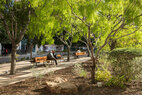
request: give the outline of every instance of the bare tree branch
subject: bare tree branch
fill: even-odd
[[[67,42],[64,41],[61,37],[57,36],[56,36],[59,40],[60,38],[60,41],[64,44],[68,46]]]

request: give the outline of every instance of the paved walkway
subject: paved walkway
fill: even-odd
[[[17,83],[18,82],[23,81],[28,78],[33,77],[40,76],[42,74],[51,73],[57,70],[63,69],[73,65],[77,63],[81,63],[90,59],[90,57],[82,57],[84,58],[74,59],[73,59],[69,62],[57,62],[60,63],[56,66],[54,65],[50,65],[50,64],[45,67],[44,67],[42,63],[38,64],[38,67],[34,68],[33,69],[33,65],[30,62],[26,61],[17,62],[16,65],[17,71],[16,75],[10,75],[6,74],[10,67],[10,64],[0,64],[0,87],[5,86],[11,84]]]
[[[5,56],[0,56],[0,63],[9,63],[11,60],[11,56],[9,55]],[[30,54],[24,54],[22,55],[18,55],[17,58],[19,60],[21,60],[21,58],[26,58],[24,59],[29,58],[30,58]],[[32,56],[34,57],[45,56],[47,55],[47,53],[41,54],[34,54],[34,52]]]

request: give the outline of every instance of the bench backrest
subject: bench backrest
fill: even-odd
[[[86,52],[76,52],[75,55],[86,55]]]
[[[34,60],[36,62],[46,62],[48,60],[47,56],[42,56],[44,57],[35,57]],[[57,55],[57,57],[61,58],[61,55]]]
[[[34,58],[35,62],[46,62],[47,58],[46,56],[42,57],[36,57]]]

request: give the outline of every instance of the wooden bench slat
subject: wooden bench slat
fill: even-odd
[[[35,63],[48,62],[50,61],[47,56],[42,56],[44,57],[37,57],[33,58],[34,59],[29,62],[34,63],[35,61]],[[61,57],[60,60],[61,58],[62,60],[62,56],[60,55],[56,55],[59,57]],[[57,58],[57,60],[58,60],[58,59]]]

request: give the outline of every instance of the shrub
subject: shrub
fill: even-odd
[[[31,58],[27,57],[26,60],[29,60]]]
[[[142,75],[142,57],[137,57],[132,61],[131,62],[132,66],[131,69],[133,77],[133,79],[139,80]]]
[[[22,60],[20,61],[23,61],[27,59],[24,57],[20,59]]]
[[[118,60],[122,59],[122,58],[126,60],[132,60],[136,57],[138,57],[142,56],[142,50],[138,49],[130,48],[118,48],[113,50],[109,53],[109,57],[114,58],[116,58]]]
[[[107,81],[106,86],[112,86],[124,88],[125,86],[126,81],[125,76],[114,76],[109,80]]]
[[[112,64],[111,65],[115,75],[122,76],[124,76],[127,81],[133,79],[136,75],[133,70],[137,68],[135,68],[136,64],[132,61],[135,60],[135,62],[136,62],[135,58],[138,57],[142,56],[142,51],[138,49],[126,48],[120,48],[118,49],[113,50],[110,52],[109,59],[113,60],[112,61]]]
[[[110,71],[109,71],[106,69],[101,69],[99,68],[96,72],[96,80],[99,81],[106,81],[104,82],[108,81],[111,77],[111,75]]]
[[[38,79],[39,79],[39,81],[40,85],[42,81],[41,80],[43,77],[48,71],[47,72],[48,68],[49,67],[45,67],[44,70],[39,70],[35,68],[37,67],[32,67],[31,70],[31,72],[33,76],[34,77]],[[54,72],[49,72],[51,73],[47,73],[50,74]]]
[[[87,71],[83,68],[81,64],[75,64],[73,70],[74,73],[82,77],[86,77],[87,75]]]

